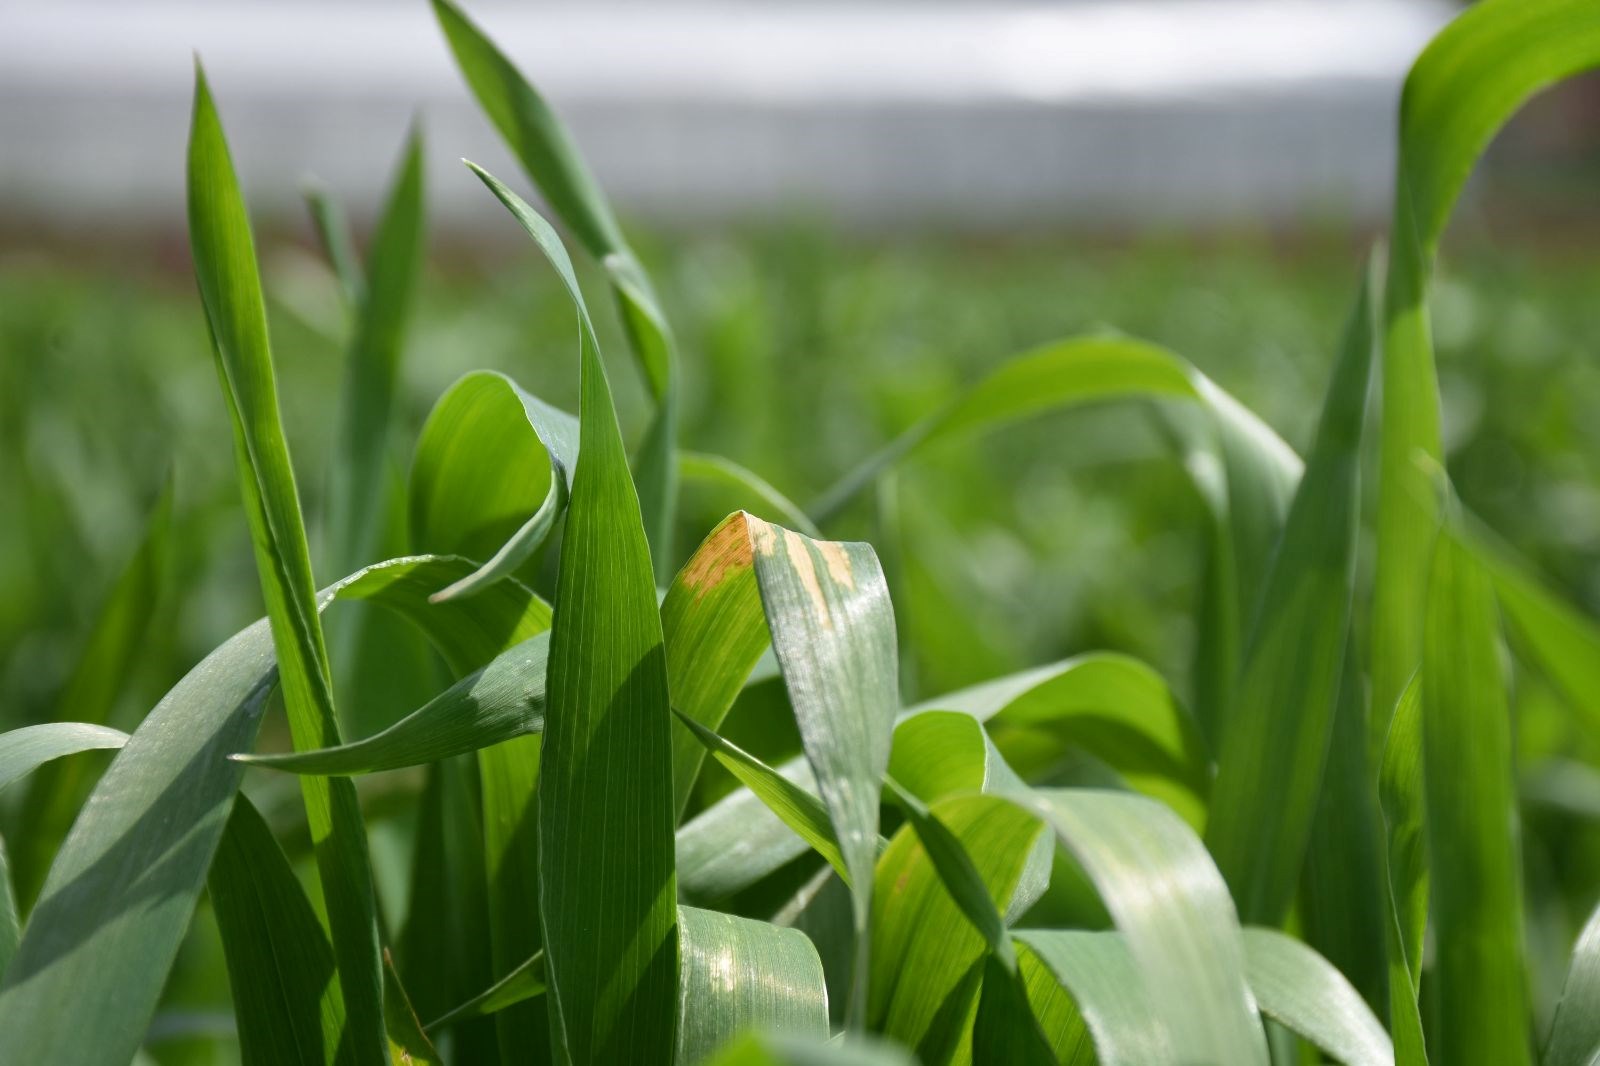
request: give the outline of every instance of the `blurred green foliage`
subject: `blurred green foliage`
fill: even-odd
[[[651,239],[642,248],[680,332],[686,367],[684,446],[718,452],[749,465],[803,505],[851,464],[1009,354],[1054,338],[1106,325],[1172,346],[1272,423],[1297,449],[1306,446],[1361,254],[1343,241],[1159,240],[1087,247],[1057,239],[850,238],[798,223],[759,231]],[[169,468],[176,475],[178,549],[148,649],[122,712],[136,716],[212,645],[259,613],[259,599],[198,300],[184,271],[38,253],[0,257],[0,621],[0,729],[71,713],[52,701]],[[972,448],[942,449],[898,476],[896,504],[912,555],[887,555],[915,693],[929,694],[1093,647],[1126,650],[1154,662],[1185,692],[1199,554],[1198,504],[1136,405],[1036,420]],[[1470,241],[1449,256],[1434,308],[1452,473],[1464,500],[1582,607],[1600,609],[1600,298],[1600,260],[1576,252],[1502,250]],[[575,407],[571,307],[535,262],[435,255],[402,369],[400,476],[427,408],[458,374],[483,365],[507,371],[538,395]],[[283,410],[319,559],[321,515],[347,328],[334,279],[305,245],[284,240],[265,259]],[[642,430],[646,398],[612,321],[600,322],[626,430]],[[734,501],[690,495],[676,543],[686,554]],[[868,500],[843,517],[833,534],[871,536],[876,522]]]

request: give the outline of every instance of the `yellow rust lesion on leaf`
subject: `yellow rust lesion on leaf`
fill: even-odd
[[[749,571],[753,563],[752,544],[755,520],[741,512],[730,516],[709,535],[685,566],[679,579],[686,589],[695,593],[698,600],[721,585],[733,574]]]
[[[756,554],[766,557],[775,557],[781,545],[787,559],[813,606],[816,615],[824,628],[831,629],[833,624],[832,614],[811,549],[815,548],[832,583],[853,590],[855,583],[851,561],[843,543],[828,541],[816,541],[790,530],[774,526],[751,516],[746,516],[750,532],[750,542]]]
[[[816,545],[823,557],[830,576],[836,583],[854,591],[855,585],[851,562],[843,544],[835,541],[817,541]]]
[[[831,629],[833,623],[826,597],[820,585],[812,557],[806,545],[806,538],[792,531],[783,530],[786,553],[790,563],[812,603],[819,620],[824,628]]]

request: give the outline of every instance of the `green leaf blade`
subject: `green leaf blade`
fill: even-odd
[[[1225,723],[1206,839],[1245,922],[1275,924],[1285,918],[1300,878],[1333,729],[1352,608],[1358,526],[1360,449],[1371,361],[1375,340],[1367,283],[1363,283],[1352,313],[1307,467],[1298,485],[1276,554],[1267,574],[1262,601],[1230,715]]]
[[[1441,1062],[1516,1064],[1530,1061],[1522,930],[1521,866],[1509,706],[1499,660],[1498,619],[1489,579],[1448,529],[1440,535],[1429,580],[1421,694],[1427,846],[1430,864],[1430,925],[1435,934],[1438,956],[1433,978],[1439,1012],[1433,1051]]]
[[[281,687],[296,747],[315,748],[340,744],[327,651],[317,614],[310,560],[294,475],[280,417],[262,291],[248,215],[212,95],[197,64],[194,113],[189,152],[189,221],[195,267],[225,397],[233,424],[240,478],[270,624],[279,653]],[[301,779],[345,1000],[356,1062],[377,1064],[385,1058],[377,914],[365,830],[351,782],[308,777]]]
[[[550,994],[552,1040],[575,1063],[664,1060],[674,1043],[678,942],[673,838],[670,715],[663,639],[648,545],[613,403],[590,319],[565,250],[547,222],[500,182],[479,169],[475,172],[520,222],[556,269],[574,303],[580,326],[580,442],[558,572],[549,658],[546,725],[538,791],[539,900]],[[625,866],[616,866],[618,838],[632,842]]]
[[[329,1066],[338,1060],[345,1020],[331,945],[290,864],[256,808],[242,795],[236,798],[206,879],[216,914],[228,967],[242,1060],[248,1066],[286,1064]]]
[[[1347,979],[1312,949],[1295,939],[1272,930],[1245,928],[1243,935],[1248,980],[1263,1013],[1292,1029],[1347,1066],[1392,1066],[1395,1053],[1386,1031]]]

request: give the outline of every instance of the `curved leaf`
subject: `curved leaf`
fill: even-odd
[[[492,371],[474,371],[457,380],[437,401],[421,431],[410,476],[410,517],[413,545],[420,549],[490,560],[472,574],[437,593],[440,600],[472,594],[517,570],[545,541],[564,512],[577,459],[579,433],[577,419],[522,390],[510,378]]]
[[[0,734],[0,789],[53,759],[89,750],[121,748],[126,742],[129,735],[110,727],[74,722],[55,722],[23,727]]]
[[[864,544],[813,540],[739,511],[720,524],[677,576],[662,608],[674,697],[685,720],[714,730],[770,639],[793,707],[812,783],[824,803],[853,892],[855,928],[863,935],[869,919],[871,870],[877,849],[878,799],[888,761],[892,716],[899,703],[894,619],[882,573],[872,549]],[[691,738],[675,742],[674,767],[680,804],[686,797],[702,758]],[[857,1010],[865,1006],[865,958],[860,958],[853,1002]],[[857,950],[866,951],[867,938],[861,935]]]
[[[1347,979],[1313,949],[1290,937],[1269,929],[1246,928],[1242,931],[1248,979],[1261,1011],[1310,1041],[1346,1066],[1393,1066],[1394,1051],[1386,1031]]]
[[[1042,733],[1099,759],[1137,790],[1164,801],[1193,825],[1201,825],[1211,785],[1210,755],[1193,716],[1174,697],[1164,680],[1148,665],[1127,655],[1091,652],[918,705],[968,711],[987,723],[1001,750],[1026,775],[1033,771],[1018,742]]]
[[[573,140],[552,110],[508,59],[450,0],[434,0],[434,11],[469,87],[553,212],[605,271],[630,344],[658,406],[634,462],[643,522],[653,554],[656,578],[665,584],[672,572],[671,538],[677,495],[677,467],[674,457],[678,401],[675,342],[654,289],[618,225],[603,191],[590,175]]]
[[[1265,464],[1275,468],[1288,489],[1298,477],[1301,465],[1290,448],[1242,406],[1221,400],[1225,394],[1189,363],[1161,347],[1132,338],[1108,334],[1068,338],[1011,358],[941,411],[919,423],[850,472],[808,509],[819,521],[832,515],[887,469],[926,446],[960,436],[990,430],[1046,411],[1120,399],[1165,398],[1204,403],[1220,418],[1234,422],[1260,448]]]
[[[937,827],[908,825],[895,833],[879,861],[874,884],[873,962],[869,1014],[875,1029],[916,1048],[918,1055],[931,1063],[946,1062],[962,1043],[976,1008],[982,961],[1003,914],[1015,914],[1017,897],[1028,892],[1028,876],[1043,829],[1037,814],[990,795],[953,795],[930,804],[925,822],[937,821]],[[957,872],[953,896],[945,875]],[[928,848],[922,833],[932,835],[934,847]],[[972,924],[972,914],[980,915],[980,925]]]
[[[814,947],[802,933],[746,918],[687,907],[679,907],[680,951],[678,1043],[675,1061],[688,1066],[702,1061],[731,1037],[753,1025],[774,1033],[821,1038],[828,1036],[827,999],[821,964]],[[543,954],[532,957],[489,990],[428,1025],[427,1029],[436,1030],[466,1019],[498,1011],[546,992]]]
[[[381,733],[333,748],[276,755],[237,754],[232,757],[240,762],[300,774],[341,775],[365,774],[425,764],[541,732],[544,724],[546,667],[549,633],[544,631],[513,647]]]
[[[1572,951],[1571,962],[1541,1062],[1542,1066],[1588,1066],[1600,1052],[1600,1012],[1595,1006],[1600,1000],[1600,908],[1596,908],[1585,924]]]
[[[1203,625],[1196,658],[1199,717],[1214,741],[1232,700],[1230,692],[1246,622],[1258,598],[1260,582],[1278,536],[1288,500],[1301,471],[1300,459],[1270,428],[1186,361],[1159,346],[1112,333],[1071,338],[1050,344],[1007,361],[942,410],[921,421],[842,478],[810,508],[813,516],[822,522],[889,469],[924,446],[995,428],[1045,411],[1113,400],[1142,399],[1180,402],[1201,415],[1196,420],[1158,406],[1155,413],[1208,511],[1210,544],[1202,602]]]
[[[916,715],[932,710],[956,711],[991,724],[1000,745],[1027,731],[1045,730],[1061,736],[1106,761],[1132,783],[1167,801],[1194,823],[1202,819],[1203,806],[1195,791],[1204,791],[1209,761],[1192,719],[1174,699],[1157,672],[1135,659],[1117,654],[1093,653],[1000,678],[920,703],[902,713],[895,731]],[[723,798],[683,826],[678,835],[679,880],[687,898],[705,901],[722,899],[749,886],[803,853],[807,845],[743,788]],[[815,777],[803,758],[775,767],[779,773],[805,790],[815,790]],[[751,632],[741,624],[731,627],[731,640]],[[683,689],[674,674],[674,698],[681,701]],[[715,586],[709,595],[720,595],[725,583]]]
[[[866,1005],[868,925],[871,909],[870,888],[877,849],[880,785],[888,763],[893,716],[899,705],[897,649],[893,613],[881,568],[867,544],[813,541],[798,533],[747,518],[755,572],[765,615],[806,755],[837,836],[844,865],[850,873],[858,947],[850,1015],[859,1019]]]
[[[836,832],[826,807],[818,797],[786,778],[757,758],[686,716],[678,712],[678,717],[700,744],[793,832],[826,860],[848,886],[851,882],[851,875],[841,852]]]
[[[1176,1048],[1197,1061],[1265,1064],[1266,1048],[1254,1005],[1247,988],[1237,916],[1223,880],[1193,832],[1165,807],[1139,796],[1088,790],[1038,790],[1030,805],[1043,816],[1095,885],[1128,946]]]
[[[482,993],[450,1010],[425,1026],[426,1030],[437,1031],[467,1020],[491,1014],[544,994],[547,989],[544,972],[544,956],[541,950],[511,970],[508,974]]]
[[[1030,960],[1070,995],[1076,1010],[1047,1015],[1038,1009],[1045,1001],[1037,981],[1030,981],[1030,997],[1048,1036],[1064,1062],[1072,1061],[1064,1053],[1079,1046],[1084,1029],[1092,1040],[1096,1061],[1102,1066],[1154,1066],[1181,1061],[1166,1026],[1161,1023],[1161,1008],[1151,997],[1122,933],[1067,930],[1024,930],[1014,934],[1026,965]]]
[[[1589,0],[1486,0],[1467,9],[1429,43],[1408,74],[1401,102],[1393,232],[1385,297],[1380,471],[1372,642],[1373,706],[1388,712],[1421,659],[1424,582],[1438,518],[1434,492],[1415,464],[1416,453],[1442,460],[1438,387],[1427,304],[1429,283],[1440,240],[1465,181],[1491,139],[1530,96],[1547,86],[1600,63],[1600,14]],[[1382,715],[1373,715],[1373,748],[1378,748],[1388,726]]]
[[[823,539],[823,535],[797,505],[755,472],[723,456],[698,452],[678,451],[678,475],[684,484],[698,483],[723,487],[741,495],[748,502],[740,509],[761,512],[767,517],[814,539]]]

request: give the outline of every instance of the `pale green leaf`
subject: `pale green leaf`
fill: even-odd
[[[679,912],[681,945],[679,993],[681,1007],[676,1062],[681,1066],[694,1066],[707,1060],[736,1035],[751,1028],[787,1038],[825,1039],[829,1034],[827,997],[821,961],[810,941],[801,932],[733,915],[684,907]]]
[[[1267,1053],[1258,1017],[1246,985],[1238,919],[1223,880],[1193,832],[1169,810],[1141,796],[1087,790],[1039,790],[1029,804],[1045,819],[1097,888],[1118,929],[1126,936],[1130,951],[1176,1048],[1197,1061],[1264,1065]]]
[[[0,734],[0,789],[52,760],[83,751],[120,748],[127,742],[128,735],[119,730],[104,726],[74,722],[56,722],[23,727]]]
[[[1246,928],[1243,932],[1247,977],[1262,1013],[1298,1033],[1346,1066],[1392,1066],[1395,1052],[1382,1025],[1346,978],[1310,947],[1286,935],[1268,929]]]
[[[849,1016],[859,1019],[867,1003],[867,928],[871,911],[871,883],[877,851],[880,785],[888,764],[893,718],[899,706],[897,649],[893,613],[878,559],[866,543],[817,542],[798,533],[747,516],[755,572],[764,610],[805,753],[835,830],[844,864],[850,874],[859,947]]]
[[[1541,1060],[1542,1066],[1589,1066],[1600,1053],[1600,956],[1600,907],[1590,915],[1573,948],[1570,965],[1547,1043]]]
[[[1045,999],[1030,981],[1030,995],[1042,1023],[1051,1018],[1044,1031],[1066,1063],[1065,1050],[1079,1047],[1080,1031],[1087,1030],[1099,1066],[1160,1066],[1183,1061],[1162,1018],[1163,1011],[1151,995],[1122,933],[1069,930],[1024,930],[1015,934],[1025,962],[1033,959],[1071,997],[1077,1012],[1058,1010],[1046,1015],[1038,1009]]]

